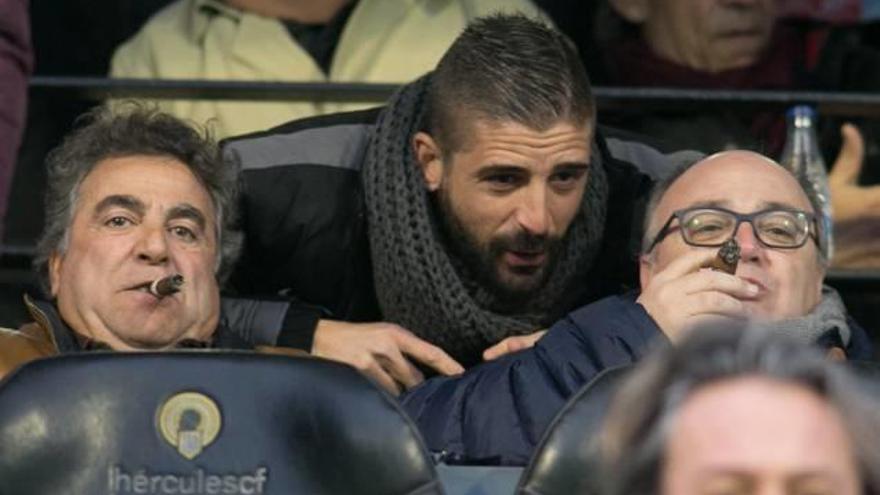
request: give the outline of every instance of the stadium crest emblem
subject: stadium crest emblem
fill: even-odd
[[[172,445],[185,458],[191,460],[198,456],[204,449],[215,440],[220,430],[222,423],[221,413],[215,402],[209,397],[203,394],[195,392],[183,392],[173,396],[160,406],[158,413],[158,423],[159,429],[165,441]]]

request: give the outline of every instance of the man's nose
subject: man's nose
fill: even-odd
[[[516,217],[518,223],[528,233],[536,235],[543,235],[547,234],[551,224],[548,205],[547,206],[548,196],[546,190],[542,187],[528,187],[523,192],[523,197],[518,209]]]
[[[750,223],[742,221],[733,235],[740,247],[740,258],[743,260],[755,260],[760,256],[763,251],[764,247],[757,238],[754,228]]]
[[[143,226],[143,230],[142,235],[137,246],[137,255],[138,259],[151,263],[162,263],[168,260],[169,252],[165,229],[161,227],[153,227]]]

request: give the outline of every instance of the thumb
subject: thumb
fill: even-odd
[[[841,128],[841,133],[843,140],[842,146],[839,154],[829,175],[829,181],[837,183],[848,184],[854,184],[856,183],[864,161],[864,141],[860,132],[856,126],[847,122]]]

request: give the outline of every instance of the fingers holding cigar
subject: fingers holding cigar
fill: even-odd
[[[719,249],[715,257],[707,264],[702,267],[724,272],[733,275],[736,271],[740,255],[740,247],[735,239],[731,238],[724,243]]]
[[[749,312],[746,302],[755,298],[759,291],[759,287],[735,275],[740,257],[740,245],[731,238],[717,249],[696,250],[688,256],[682,256],[674,260],[648,279],[637,301],[653,319],[664,334],[672,340],[679,338],[685,330],[706,319],[729,318],[748,318]]]

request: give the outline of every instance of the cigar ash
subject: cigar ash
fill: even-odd
[[[723,271],[729,274],[735,274],[740,256],[740,248],[735,239],[731,238],[720,247],[715,257],[706,267],[712,269]]]

